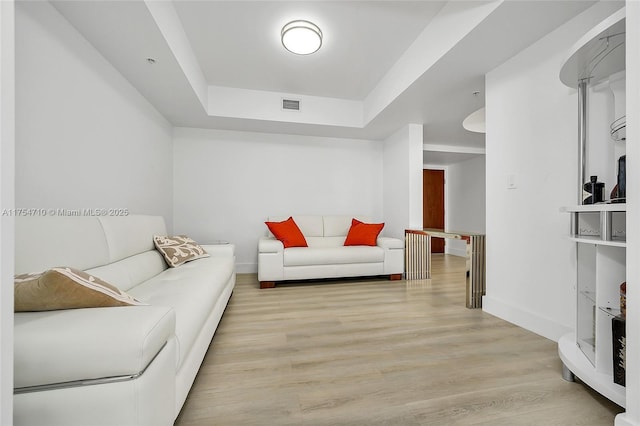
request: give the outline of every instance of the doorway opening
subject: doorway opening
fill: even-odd
[[[445,226],[445,191],[444,187],[445,183],[445,170],[423,169],[423,228],[439,229],[444,230]],[[445,243],[443,238],[432,238],[432,253],[445,253]]]

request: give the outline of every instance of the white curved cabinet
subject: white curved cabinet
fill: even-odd
[[[562,337],[558,345],[559,355],[565,367],[595,390],[619,405],[626,407],[626,389],[613,381],[612,318],[620,314],[620,284],[626,280],[626,203],[580,205],[560,209],[571,215],[571,231],[569,238],[576,243],[577,262],[576,281],[576,316],[575,331]],[[579,106],[579,163],[578,192],[582,195],[582,185],[590,175],[596,175],[608,185],[607,196],[617,181],[616,159],[625,153],[624,133],[617,129],[608,140],[597,137],[587,138],[587,134],[603,135],[610,123],[620,125],[625,110],[620,110],[620,93],[624,94],[625,70],[625,10],[621,9],[592,29],[572,48],[560,72],[560,80],[569,87],[578,88]]]

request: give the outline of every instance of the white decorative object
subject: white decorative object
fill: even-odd
[[[462,124],[465,129],[472,132],[482,133],[486,133],[485,107],[482,107],[472,113],[464,119]]]

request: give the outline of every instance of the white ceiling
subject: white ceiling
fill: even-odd
[[[53,1],[54,6],[175,126],[212,128],[352,138],[383,139],[409,122],[424,124],[424,144],[437,144],[440,148],[434,157],[445,163],[466,160],[484,146],[484,135],[465,131],[461,124],[466,116],[484,105],[484,77],[486,73],[593,4],[593,0],[543,1],[536,0],[450,1],[192,1]],[[323,46],[316,54],[297,57],[280,46],[279,33],[282,26],[292,19],[309,19],[321,27],[324,35]],[[281,111],[279,103],[284,96],[298,98],[307,109],[294,113]],[[453,154],[446,156],[441,146],[451,146]],[[157,60],[153,66],[147,63],[148,56]]]
[[[175,3],[175,7],[208,82],[213,85],[361,100],[365,97],[443,6],[444,1],[412,2],[365,2],[361,1],[321,2],[287,1],[271,2],[260,1],[250,2],[207,1],[193,2],[181,1]],[[296,19],[305,19],[317,24],[323,32],[323,46],[317,53],[309,56],[297,56],[283,49],[280,39],[280,31],[285,24]]]

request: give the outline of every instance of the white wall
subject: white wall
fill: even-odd
[[[0,90],[1,96],[0,105],[0,211],[10,210],[14,208],[14,150],[15,146],[14,103],[15,98],[14,87],[14,40],[14,2],[10,0],[0,2]],[[13,398],[13,285],[1,285],[0,290],[0,425],[12,425]],[[12,283],[14,272],[14,220],[11,215],[3,214],[0,218],[0,283]]]
[[[170,226],[172,222],[172,143],[171,126],[48,2],[19,2],[16,6],[16,206],[23,208],[82,209],[87,208],[126,208],[133,213],[163,215]]]
[[[569,215],[559,212],[560,207],[577,203],[577,92],[566,87],[559,80],[559,70],[572,45],[593,26],[617,9],[619,5],[602,2],[584,12],[486,75],[486,176],[487,289],[483,304],[484,310],[554,340],[572,328],[575,312],[575,247],[567,238],[569,230]],[[507,189],[507,175],[514,175],[517,189]]]
[[[480,155],[474,158],[461,162],[452,164],[447,167],[445,188],[446,212],[446,229],[453,231],[463,231],[481,233],[485,233],[486,204],[485,167],[485,155]],[[445,252],[451,254],[459,256],[466,256],[466,242],[459,240],[445,239]]]
[[[227,240],[236,244],[238,272],[257,272],[257,239],[266,233],[264,222],[269,216],[305,214],[327,214],[366,215],[375,220],[382,220],[382,146],[380,142],[262,133],[176,128],[174,132],[174,226],[175,232],[189,235],[198,241]]]
[[[423,200],[422,183],[422,162],[423,126],[416,124],[408,124],[389,137],[384,142],[384,158],[383,165],[384,181],[383,186],[385,231],[386,235],[404,239],[404,232],[406,228],[422,229]]]

